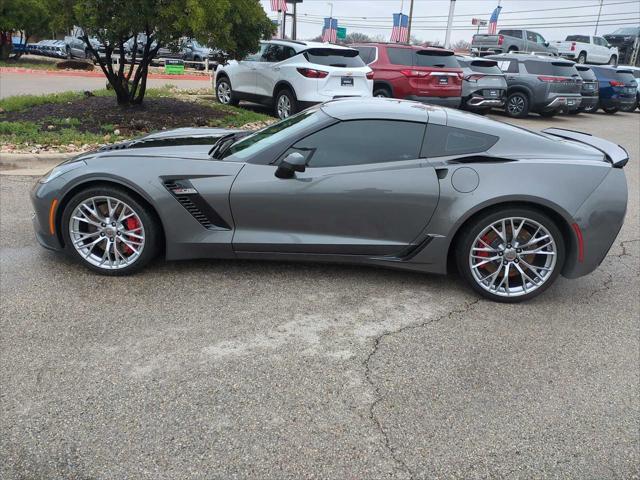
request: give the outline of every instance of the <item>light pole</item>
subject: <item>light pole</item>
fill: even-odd
[[[455,2],[457,0],[451,0],[450,2],[450,6],[447,24],[447,28],[445,38],[444,47],[449,49],[450,45],[450,38],[452,26],[453,16],[454,16]]]
[[[413,14],[414,0],[410,0],[409,18],[408,21],[408,30],[407,35],[409,43],[411,42],[411,32],[412,20]]]
[[[598,26],[601,14],[601,12],[603,4],[603,0],[600,0],[600,4],[599,8],[598,15],[596,22],[595,30],[594,35],[597,35],[598,30]]]

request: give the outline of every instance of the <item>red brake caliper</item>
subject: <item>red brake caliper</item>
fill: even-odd
[[[127,229],[127,230],[131,230],[136,231],[140,226],[140,224],[136,217],[130,217],[125,220],[125,225]],[[133,251],[128,245],[124,244],[123,247],[125,254],[129,255],[133,253]]]

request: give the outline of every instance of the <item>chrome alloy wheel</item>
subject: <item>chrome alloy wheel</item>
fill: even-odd
[[[278,97],[277,108],[277,114],[280,119],[284,119],[290,116],[291,108],[291,103],[289,97],[286,95],[282,95]]]
[[[221,81],[217,86],[217,95],[218,101],[222,104],[229,104],[231,100],[231,88],[229,84],[225,81]]]
[[[508,101],[507,107],[510,113],[517,115],[522,113],[524,109],[525,105],[525,101],[522,97],[518,95],[513,95]]]
[[[549,231],[541,224],[531,219],[510,217],[496,221],[486,227],[476,236],[469,253],[469,266],[474,279],[480,287],[492,294],[505,297],[516,297],[531,293],[539,288],[551,277],[557,262],[557,248],[555,240]]]
[[[128,205],[124,202],[115,198],[106,196],[96,196],[84,200],[73,210],[69,223],[69,236],[74,248],[86,261],[99,268],[110,270],[117,270],[131,265],[141,256],[145,243],[145,232],[143,224],[138,214]]]

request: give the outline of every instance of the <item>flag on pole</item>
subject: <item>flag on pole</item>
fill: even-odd
[[[281,11],[286,13],[287,11],[287,7],[286,0],[271,0],[270,2],[272,11]]]
[[[338,19],[333,18],[329,17],[324,17],[324,25],[322,33],[322,41],[325,42],[335,43],[337,39]]]
[[[501,6],[497,6],[493,12],[491,16],[488,24],[488,28],[487,32],[492,35],[496,34],[497,28],[497,23],[500,12],[502,7]]]
[[[406,43],[409,41],[408,34],[408,16],[401,13],[393,14],[393,26],[391,35],[390,42],[402,43]]]

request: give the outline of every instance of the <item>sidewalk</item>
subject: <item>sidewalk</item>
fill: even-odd
[[[0,74],[13,73],[18,74],[41,75],[66,76],[75,77],[98,78],[106,78],[98,66],[96,70],[91,71],[75,70],[48,70],[32,69],[17,67],[0,67]],[[202,81],[210,81],[211,75],[207,74],[191,74],[177,75],[169,74],[149,73],[147,78],[151,79],[191,80]]]

